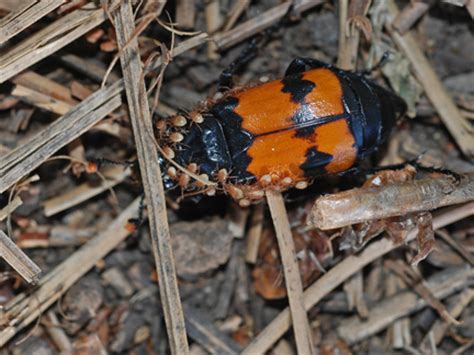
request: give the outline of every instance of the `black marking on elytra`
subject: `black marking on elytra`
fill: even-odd
[[[302,79],[302,75],[296,75],[292,76],[287,76],[281,80],[284,85],[281,91],[285,93],[289,93],[291,96],[291,100],[296,103],[303,103],[306,96],[308,94],[316,87],[315,83],[311,81]]]
[[[307,150],[306,155],[306,159],[304,163],[299,166],[303,170],[306,177],[313,177],[322,176],[328,173],[324,167],[328,164],[333,160],[333,156],[329,154],[322,152],[318,151],[316,147],[312,147]]]
[[[314,126],[309,126],[296,129],[294,136],[294,137],[298,138],[302,138],[312,141],[316,140],[315,139],[315,130],[317,126],[313,125]]]
[[[235,97],[229,96],[212,107],[212,114],[217,118],[221,125],[226,139],[232,162],[232,176],[234,177],[233,181],[241,183],[249,183],[256,180],[255,176],[247,171],[248,165],[251,163],[252,159],[247,153],[255,138],[251,133],[243,129],[242,126],[243,118],[235,112],[235,108],[238,106],[239,100]]]

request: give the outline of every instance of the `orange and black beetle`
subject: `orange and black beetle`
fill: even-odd
[[[193,112],[179,115],[157,123],[157,133],[162,151],[167,159],[163,160],[165,187],[179,186],[187,191],[202,191],[212,196],[219,188],[230,194],[242,207],[263,198],[265,189],[285,190],[294,187],[302,189],[308,186],[315,177],[348,171],[362,158],[375,151],[388,136],[398,119],[406,110],[406,105],[401,98],[367,79],[364,75],[345,71],[319,61],[307,58],[296,58],[289,66],[283,79],[227,91],[219,100],[209,100]]]

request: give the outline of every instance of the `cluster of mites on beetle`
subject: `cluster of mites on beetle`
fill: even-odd
[[[395,94],[368,80],[364,75],[342,70],[328,64],[309,58],[296,58],[289,66],[283,79],[229,90],[217,99],[207,101],[194,111],[158,121],[156,126],[158,143],[161,148],[165,188],[180,187],[184,192],[214,195],[219,189],[229,194],[242,206],[247,206],[262,199],[267,188],[282,191],[292,188],[304,189],[316,178],[326,175],[340,173],[353,169],[358,161],[376,150],[386,139],[406,109],[404,101]]]

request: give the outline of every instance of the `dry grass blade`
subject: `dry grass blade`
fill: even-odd
[[[474,147],[473,130],[468,120],[463,117],[445,88],[431,65],[417,43],[413,36],[409,32],[402,36],[396,31],[392,31],[391,26],[387,26],[394,40],[410,61],[414,69],[417,78],[423,86],[426,94],[439,114],[443,122],[465,155],[470,156],[474,156]],[[396,4],[391,0],[386,3],[391,20],[390,22],[397,17],[399,12]]]
[[[22,6],[9,14],[0,20],[0,45],[4,43],[11,38],[61,5],[66,1],[64,0],[35,0],[27,2]]]
[[[225,49],[234,45],[271,26],[276,23],[287,14],[289,9],[292,4],[292,1],[288,1],[274,7],[258,16],[243,23],[231,30],[214,35],[212,39],[216,42],[217,46],[221,49]],[[323,0],[307,0],[298,2],[298,8],[295,7],[295,11],[304,11],[310,8],[318,5],[324,2]]]
[[[337,228],[366,221],[402,215],[413,212],[429,211],[440,207],[472,201],[474,197],[474,173],[463,175],[459,185],[454,184],[451,177],[445,176],[392,184],[380,187],[358,188],[329,195],[318,198],[313,207],[309,219],[309,223],[316,227],[324,230]]]
[[[95,186],[91,186],[87,183],[82,184],[58,196],[52,198],[44,202],[43,206],[45,216],[49,217],[53,215],[75,206],[94,197],[103,192],[110,189],[121,182],[130,175],[130,169],[125,169],[120,166],[106,169],[101,174],[107,179],[100,182],[102,183]]]
[[[100,24],[106,20],[106,15],[103,9],[98,9],[92,2],[83,7],[61,18],[47,27],[41,30],[8,51],[4,55],[0,56],[0,84],[27,68],[53,53],[57,51]]]
[[[31,139],[4,156],[0,164],[0,174],[3,178],[0,182],[0,193],[4,192],[16,182],[31,172],[57,151],[78,137],[111,112],[120,106],[121,102],[120,92],[122,89],[122,81],[108,88],[98,91],[76,106],[65,115],[61,117]]]
[[[360,254],[348,257],[334,267],[306,290],[304,294],[305,309],[309,310],[325,296],[341,284],[352,275],[360,270],[365,266],[389,252],[400,246],[385,238],[371,244],[363,250]],[[244,351],[245,354],[260,354],[266,351],[288,330],[291,325],[290,309],[286,308],[256,337]],[[474,203],[470,203],[462,206],[444,211],[433,218],[433,225],[434,229],[438,229],[474,214]],[[418,232],[415,230],[408,235],[407,240],[413,240]]]
[[[17,296],[4,306],[3,310],[5,318],[10,321],[0,332],[0,347],[5,345],[10,339],[22,329],[31,323],[43,312],[61,297],[73,284],[93,267],[100,260],[125,239],[130,234],[125,227],[128,220],[135,216],[139,205],[139,199],[136,199],[113,221],[107,229],[86,244],[62,263],[46,275],[40,280],[37,288],[33,291],[30,290]]]
[[[313,354],[313,348],[310,329],[307,316],[303,302],[303,288],[291,230],[282,195],[280,192],[269,190],[266,195],[272,217],[280,252],[289,302],[295,337],[298,353],[303,354]]]
[[[15,270],[29,283],[36,283],[42,270],[21,250],[21,249],[17,247],[15,243],[2,231],[0,229],[0,256]]]
[[[337,331],[340,337],[349,344],[353,344],[362,340],[384,329],[394,321],[399,318],[417,311],[428,305],[427,301],[411,291],[405,291],[381,302],[381,303],[371,308],[368,319],[362,320],[357,316],[347,319],[338,327]],[[458,268],[453,269],[447,269],[440,272],[431,277],[426,281],[426,286],[433,295],[438,299],[442,299],[456,292],[472,282],[474,275],[474,269]]]
[[[182,308],[180,300],[168,226],[164,193],[158,156],[154,147],[154,138],[150,134],[153,130],[139,52],[137,39],[133,35],[135,27],[131,4],[126,0],[121,5],[118,11],[114,14],[116,26],[117,41],[121,52],[121,61],[125,87],[135,140],[148,211],[152,246],[159,279],[160,293],[171,350],[175,354],[185,354],[189,352]]]
[[[232,46],[260,31],[273,25],[287,13],[291,5],[291,1],[281,4],[242,24],[227,32],[216,34],[213,38],[219,48],[224,49]]]
[[[7,204],[4,208],[0,209],[0,222],[2,221],[17,208],[22,205],[23,202],[19,196],[15,196],[15,198]]]

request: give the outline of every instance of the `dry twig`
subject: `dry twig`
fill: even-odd
[[[152,247],[159,279],[160,293],[171,350],[172,354],[185,354],[189,353],[183,313],[180,300],[168,225],[165,200],[160,167],[154,144],[154,137],[150,134],[153,130],[141,63],[137,40],[134,36],[135,27],[131,3],[125,0],[114,15],[116,27],[117,41],[121,52],[120,59],[124,76],[124,81],[128,104],[137,150],[140,169],[148,211]]]
[[[212,322],[206,315],[190,306],[185,306],[186,324],[189,335],[192,339],[203,346],[210,354],[238,354],[241,348],[230,338],[225,334],[218,330]]]
[[[246,238],[247,240],[245,260],[251,264],[255,264],[257,260],[259,247],[262,233],[264,214],[263,204],[258,204],[255,208],[251,217],[250,227],[249,227]]]
[[[49,324],[45,328],[50,337],[61,353],[67,353],[72,351],[73,347],[66,333],[62,328],[60,323],[54,312],[50,310],[47,313],[45,319]]]
[[[321,197],[317,199],[309,217],[309,223],[316,227],[324,230],[333,229],[366,221],[402,215],[409,213],[433,210],[437,208],[474,200],[474,173],[464,174],[458,186],[454,184],[451,177],[444,176],[391,184],[379,187],[358,188]]]
[[[303,354],[312,354],[313,352],[311,333],[306,312],[303,303],[303,289],[291,230],[282,195],[280,192],[269,190],[266,194],[267,201],[270,209],[278,243],[281,257],[291,314],[298,353]]]
[[[49,217],[53,215],[75,206],[94,197],[103,192],[110,189],[121,182],[130,175],[130,169],[125,169],[121,166],[115,166],[105,170],[101,173],[107,180],[102,180],[100,184],[93,186],[87,183],[81,184],[66,192],[45,201],[43,205],[45,216]]]
[[[195,15],[196,5],[194,0],[176,0],[176,20],[178,27],[183,28],[194,28],[195,20]]]
[[[15,196],[15,198],[7,204],[4,208],[0,209],[0,222],[3,220],[17,208],[22,205],[23,202],[19,196]]]

